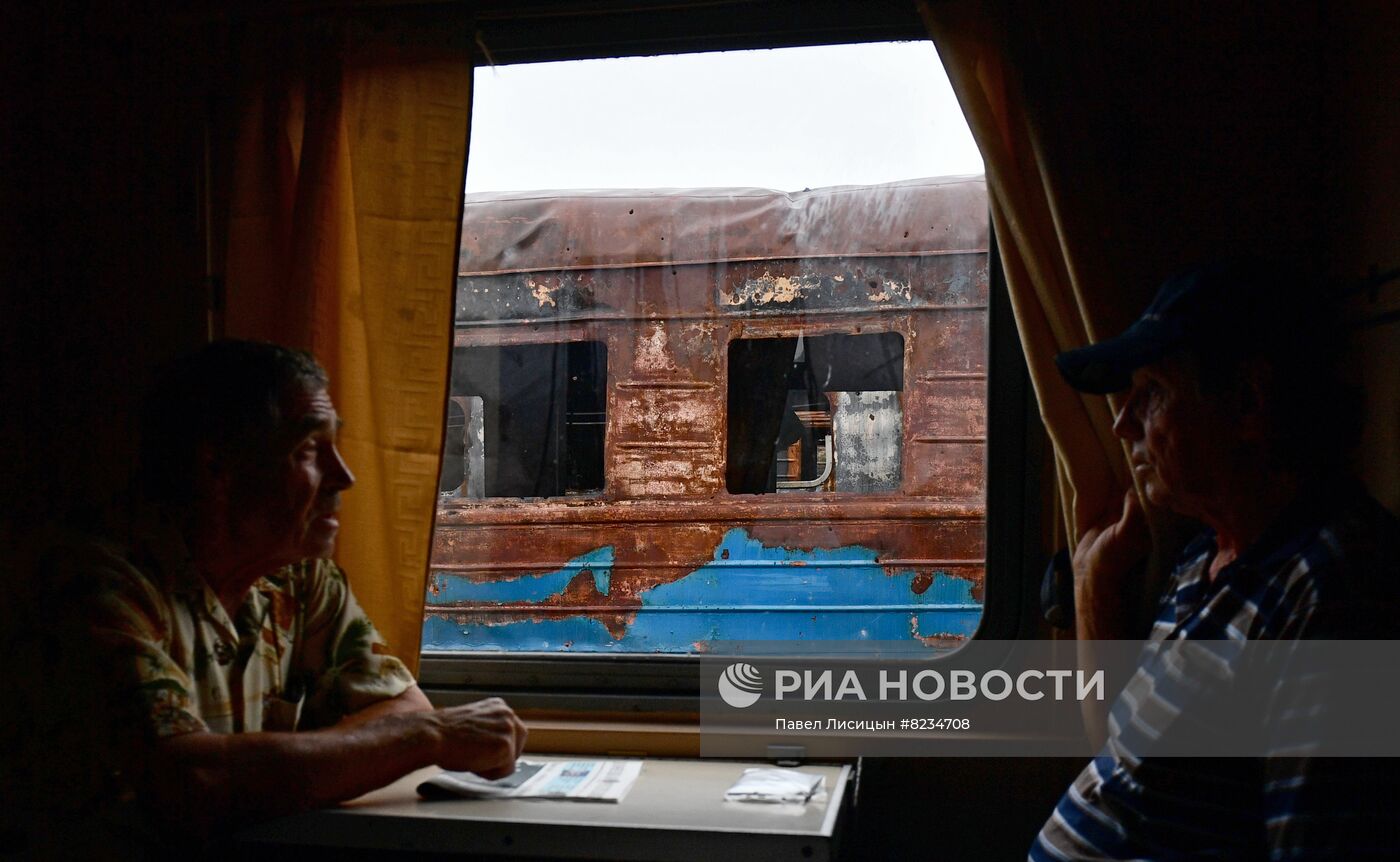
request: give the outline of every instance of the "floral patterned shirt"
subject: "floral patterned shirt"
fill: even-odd
[[[326,726],[369,705],[399,695],[416,683],[404,663],[387,652],[383,639],[357,603],[342,571],[331,560],[305,560],[257,580],[232,619],[196,570],[179,532],[158,522],[134,531],[129,546],[93,545],[83,567],[89,577],[87,611],[89,630],[117,677],[118,694],[133,694],[131,705],[152,735],[162,737],[197,731],[231,732],[286,731]]]

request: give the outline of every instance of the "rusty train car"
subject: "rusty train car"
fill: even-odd
[[[938,648],[972,636],[981,617],[984,562],[988,234],[986,192],[982,177],[954,177],[784,193],[751,189],[543,192],[468,196],[464,209],[447,439],[432,552],[423,641],[424,650],[602,653],[698,653],[726,640],[906,640]]]

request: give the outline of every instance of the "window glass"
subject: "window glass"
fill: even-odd
[[[973,635],[981,621],[985,568],[989,209],[979,161],[930,43],[920,43],[532,65],[479,71],[455,300],[454,356],[423,639],[425,652],[688,655],[740,640],[908,640],[939,650]],[[837,102],[879,112],[878,136],[861,123],[825,122],[821,134],[795,134],[802,121],[831,119]],[[963,135],[974,161],[938,160]],[[775,105],[793,122],[772,123]]]

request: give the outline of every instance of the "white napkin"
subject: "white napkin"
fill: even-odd
[[[772,803],[805,803],[824,787],[824,777],[793,770],[770,768],[747,768],[737,782],[725,792],[725,800],[730,801]]]

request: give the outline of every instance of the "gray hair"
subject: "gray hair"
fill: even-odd
[[[169,364],[158,374],[143,403],[140,457],[137,472],[138,486],[147,499],[163,504],[186,505],[195,500],[199,450],[207,445],[233,465],[256,467],[274,457],[274,444],[285,431],[281,404],[285,395],[298,389],[315,390],[328,386],[328,374],[309,353],[259,341],[229,339],[213,342]]]

